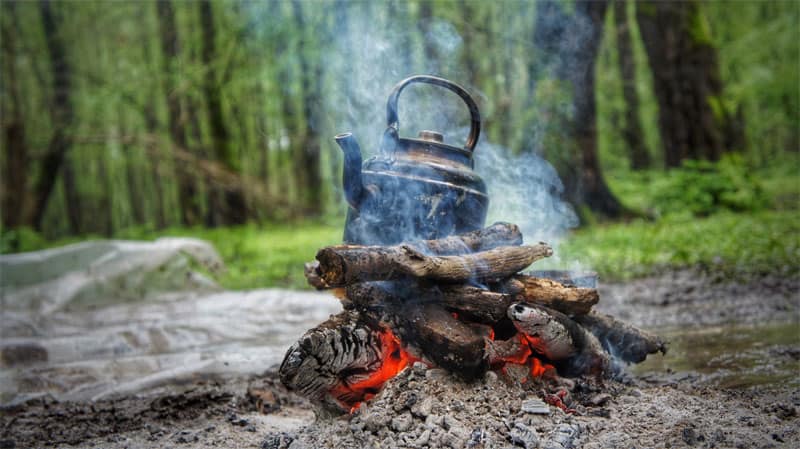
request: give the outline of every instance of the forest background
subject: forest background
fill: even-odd
[[[29,251],[81,240],[107,237],[149,239],[167,235],[187,235],[212,240],[229,267],[220,280],[225,287],[304,286],[302,263],[312,259],[317,248],[340,241],[346,208],[341,187],[342,157],[331,136],[353,130],[366,153],[374,153],[384,126],[385,100],[393,84],[414,73],[436,74],[461,84],[478,99],[484,121],[475,170],[488,179],[507,182],[491,200],[501,203],[509,196],[515,209],[494,211],[497,219],[530,218],[529,226],[561,241],[557,265],[596,269],[604,279],[623,279],[686,266],[738,278],[770,272],[794,277],[800,270],[800,4],[795,1],[601,1],[587,2],[513,1],[162,1],[154,2],[3,2],[0,6],[2,134],[0,164],[2,230],[0,253]],[[447,142],[456,145],[466,136],[467,112],[454,96],[431,87],[413,87],[401,100],[401,134],[411,137],[424,128],[445,132]],[[555,213],[536,209],[563,197],[572,207]]]

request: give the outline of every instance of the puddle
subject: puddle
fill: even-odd
[[[691,378],[698,384],[726,388],[743,388],[760,385],[781,384],[792,387],[800,387],[800,323],[786,323],[763,326],[712,326],[688,330],[668,329],[656,332],[670,341],[669,352],[664,356],[651,356],[643,363],[631,368],[632,372],[646,379],[654,378],[663,380],[665,376],[672,379]]]

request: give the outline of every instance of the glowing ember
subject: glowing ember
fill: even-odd
[[[385,329],[380,335],[382,354],[380,368],[369,374],[367,378],[351,384],[343,382],[330,392],[345,408],[349,408],[351,413],[358,409],[363,401],[369,400],[377,394],[386,382],[395,376],[407,366],[417,360],[402,348],[400,341],[389,329]]]
[[[514,354],[502,356],[499,359],[504,365],[509,363],[521,365],[526,365],[530,364],[531,369],[530,372],[533,378],[545,376],[555,376],[556,372],[555,367],[549,364],[544,363],[534,355],[531,346],[530,337],[522,333],[518,333],[517,337],[519,341],[519,350]],[[506,368],[502,365],[501,369],[504,373]],[[494,340],[494,335],[492,332],[490,339]]]

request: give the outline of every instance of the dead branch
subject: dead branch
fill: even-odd
[[[547,245],[542,243],[534,246],[507,246],[465,255],[449,256],[427,256],[409,244],[383,247],[379,246],[342,245],[323,248],[317,254],[317,260],[321,263],[318,270],[321,278],[331,287],[343,286],[358,282],[382,280],[395,280],[409,277],[447,282],[463,282],[471,280],[498,280],[509,276],[525,268],[535,261],[552,255],[552,249]]]

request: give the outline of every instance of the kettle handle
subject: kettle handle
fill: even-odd
[[[464,147],[468,152],[473,152],[478,140],[480,133],[480,113],[477,105],[473,99],[464,88],[448,80],[442,78],[429,75],[416,75],[405,79],[396,84],[389,97],[387,103],[387,132],[396,137],[399,130],[398,110],[397,106],[400,93],[410,84],[415,83],[425,83],[435,85],[446,88],[457,94],[466,104],[469,109],[471,117],[471,129]]]

